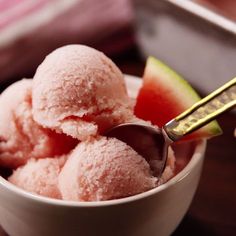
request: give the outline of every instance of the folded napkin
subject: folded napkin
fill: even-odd
[[[0,5],[0,81],[1,82],[11,78],[26,76],[33,73],[37,66],[49,52],[62,45],[74,43],[80,43],[87,44],[109,53],[126,48],[132,41],[132,32],[133,12],[129,0],[69,0],[1,0]]]

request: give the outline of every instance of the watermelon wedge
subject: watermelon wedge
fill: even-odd
[[[163,63],[153,57],[149,57],[147,61],[144,73],[143,80],[143,84],[139,92],[136,103],[135,108],[135,112],[136,116],[142,119],[150,121],[154,124],[160,127],[164,125],[169,121],[190,107],[195,103],[200,100],[200,97],[190,84],[179,75]],[[221,134],[222,132],[220,127],[216,121],[212,121],[212,122],[191,134],[187,135],[183,140],[197,139],[204,138],[209,138]]]

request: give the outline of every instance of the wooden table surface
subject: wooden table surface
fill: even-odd
[[[208,143],[204,165],[201,179],[196,194],[189,210],[182,222],[173,234],[173,236],[180,236],[186,235],[197,236],[201,235],[206,236],[236,236],[236,139],[233,135],[234,129],[236,126],[236,113],[228,113],[219,118],[218,120],[224,132],[221,136],[211,139]],[[141,76],[145,65],[135,46],[127,52],[113,58],[113,59],[124,73]],[[0,236],[3,235],[0,228]]]

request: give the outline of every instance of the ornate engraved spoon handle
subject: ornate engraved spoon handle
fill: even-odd
[[[236,77],[201,100],[193,105],[193,106],[166,124],[163,128],[168,136],[172,141],[176,141],[187,134],[188,134],[201,127],[208,123],[227,110],[235,106],[236,104]]]

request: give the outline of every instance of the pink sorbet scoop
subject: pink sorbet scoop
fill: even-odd
[[[153,177],[149,166],[145,159],[143,158],[129,146],[117,139],[101,137],[101,138],[88,142],[83,142],[79,144],[69,157],[59,176],[59,187],[63,199],[75,201],[97,201],[115,199],[129,196],[140,193],[153,188],[157,185],[157,179]]]
[[[59,158],[47,158],[38,160],[32,159],[29,160],[26,165],[22,166],[15,170],[8,180],[13,184],[29,192],[48,197],[52,198],[61,199],[61,195],[58,186],[58,176],[61,170],[61,169],[65,162],[67,156],[62,156]]]
[[[89,137],[94,136],[110,127],[130,120],[133,116],[133,110],[132,103],[127,94],[123,76],[121,72],[113,62],[101,52],[89,47],[81,45],[68,45],[58,49],[49,54],[38,68],[34,77],[33,86],[33,111],[34,119],[40,124],[45,127],[54,129],[58,132],[64,133],[80,140],[85,140]]]
[[[17,82],[8,87],[0,96],[0,148],[0,165],[6,167],[15,168],[26,163],[29,158],[43,158],[67,153],[76,145],[77,141],[70,137],[62,134],[58,134],[55,132],[44,128],[35,122],[32,115],[32,99],[31,95],[32,89],[32,79],[24,79]]]

